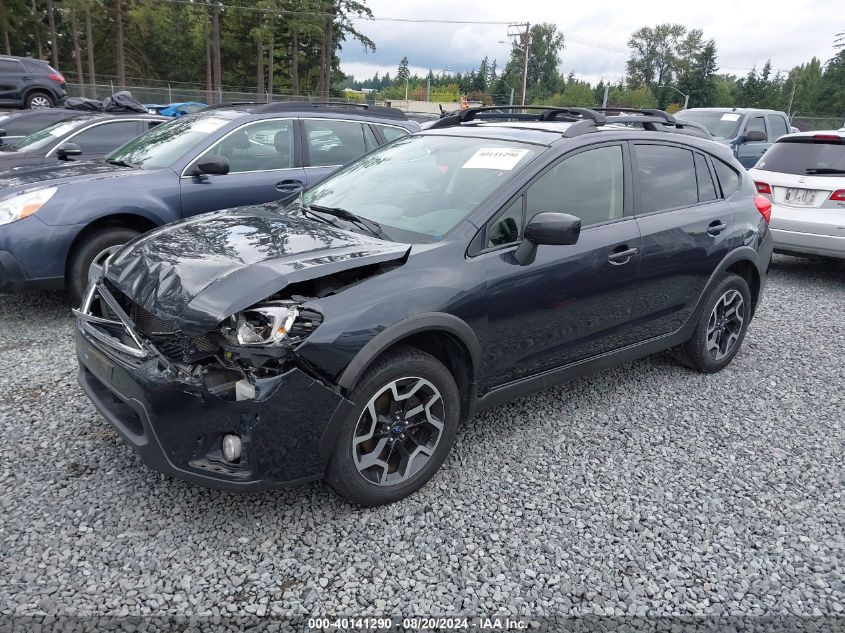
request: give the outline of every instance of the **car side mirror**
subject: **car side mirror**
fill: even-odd
[[[61,160],[69,160],[73,156],[79,156],[83,154],[81,147],[74,143],[64,143],[58,147],[56,151],[57,157]]]
[[[767,140],[766,134],[760,130],[751,130],[746,133],[743,138],[744,142],[763,142]]]
[[[230,171],[230,165],[228,159],[222,156],[216,155],[207,155],[196,162],[196,169],[198,174],[213,175],[227,175]]]
[[[524,238],[514,255],[519,265],[526,265],[532,263],[536,255],[537,246],[541,244],[550,245],[571,245],[576,244],[580,236],[581,224],[580,218],[568,214],[555,212],[544,212],[535,215],[525,227]]]

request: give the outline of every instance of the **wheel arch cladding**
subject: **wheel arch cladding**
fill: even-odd
[[[100,217],[85,226],[76,236],[70,246],[66,254],[65,266],[66,276],[69,267],[77,250],[86,239],[98,231],[105,228],[126,228],[135,230],[140,233],[144,233],[160,225],[146,217],[140,215],[128,213],[117,213]]]
[[[455,380],[461,395],[461,417],[464,421],[471,413],[475,397],[476,377],[481,355],[480,345],[474,331],[461,319],[450,314],[431,313],[414,316],[388,327],[366,344],[349,364],[338,380],[338,385],[347,391],[351,391],[375,360],[388,351],[401,347],[412,347],[430,354],[444,364]]]
[[[748,259],[740,259],[730,264],[724,272],[736,274],[744,279],[748,284],[751,294],[751,314],[753,315],[756,311],[760,292],[761,284],[760,273],[755,264]]]

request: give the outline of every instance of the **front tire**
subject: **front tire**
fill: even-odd
[[[87,237],[74,251],[68,269],[67,287],[71,300],[78,304],[88,284],[90,267],[96,262],[101,265],[105,259],[122,246],[139,235],[139,232],[133,229],[117,227],[111,227],[98,230]]]
[[[53,107],[55,105],[55,101],[49,93],[42,91],[33,91],[27,95],[25,102],[25,107],[28,109],[41,109]]]
[[[446,367],[430,354],[411,348],[402,348],[384,355],[368,370],[350,396],[355,405],[341,425],[329,463],[326,478],[329,484],[338,494],[355,503],[365,506],[376,506],[391,503],[410,495],[427,483],[444,461],[454,440],[460,415],[460,397],[454,378]]]
[[[685,366],[704,373],[715,373],[727,366],[739,351],[751,319],[751,294],[747,281],[738,275],[729,273],[725,275],[707,297],[698,323],[690,340],[674,350],[676,360]]]

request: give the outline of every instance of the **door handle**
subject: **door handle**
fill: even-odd
[[[710,223],[707,229],[707,233],[712,236],[716,236],[718,235],[727,228],[727,225],[720,220],[715,221]]]
[[[638,248],[629,248],[625,245],[617,248],[608,255],[609,262],[614,265],[621,265],[625,264],[638,252]]]
[[[303,184],[301,180],[293,179],[289,179],[287,180],[283,180],[277,183],[276,183],[275,187],[278,191],[283,192],[291,192],[296,191],[302,188]]]

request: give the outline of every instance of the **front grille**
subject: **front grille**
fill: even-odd
[[[189,362],[212,354],[218,350],[218,346],[206,336],[190,337],[177,330],[176,322],[163,319],[158,317],[131,299],[109,283],[108,289],[134,323],[136,331],[153,344],[158,351],[171,360],[177,362]],[[106,303],[102,302],[104,312],[111,312]],[[109,318],[117,319],[117,315],[109,314]]]
[[[130,315],[138,330],[148,336],[155,333],[159,333],[172,332],[174,328],[173,322],[161,319],[150,312],[141,306],[132,302],[132,306]]]

